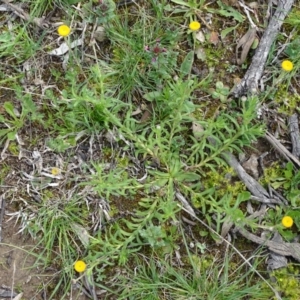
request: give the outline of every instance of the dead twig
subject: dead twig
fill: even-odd
[[[245,12],[251,26],[251,28],[257,29],[257,27],[255,23],[253,21],[250,15],[249,11],[252,12],[254,11],[251,9],[243,3],[244,2],[239,1],[239,5],[244,9],[244,13]]]
[[[14,299],[11,297],[15,297],[17,296],[17,292],[16,294],[15,292],[11,290],[12,289],[6,286],[2,285],[0,287],[0,296],[1,298],[5,298]]]
[[[242,166],[237,160],[233,154],[228,151],[224,151],[221,155],[227,163],[228,165],[232,167],[237,174],[241,181],[243,181],[249,191],[251,192],[252,196],[252,200],[255,200],[261,202],[261,203],[270,205],[271,204],[277,204],[282,205],[288,201],[286,201],[282,202],[280,198],[276,197],[271,197],[267,190],[260,185],[255,179],[246,172]],[[210,136],[208,139],[211,144],[216,146],[217,144],[216,140],[214,137]]]
[[[182,204],[185,209],[188,210],[188,211],[191,216],[196,216],[196,215],[193,209],[189,203],[180,192],[176,192],[176,197]]]
[[[265,136],[265,137],[272,146],[288,161],[292,162],[297,168],[300,168],[300,162],[296,156],[295,156],[282,145],[271,133],[267,132]]]
[[[267,261],[267,270],[271,271],[279,268],[286,267],[288,263],[288,261],[286,257],[282,255],[280,255],[272,251],[270,251],[270,256],[268,260]],[[281,235],[277,232],[276,231],[272,239],[270,239],[274,242],[281,243],[283,242],[283,237],[282,239]]]
[[[252,28],[247,31],[247,32],[239,41],[236,48],[236,57],[237,63],[238,65],[242,65],[245,61],[253,43],[256,37],[256,28]],[[239,51],[240,47],[242,50],[240,54],[239,55]]]
[[[237,228],[240,234],[242,235],[249,240],[255,243],[266,246],[267,247],[272,251],[280,255],[286,256],[290,256],[300,262],[300,244],[298,243],[290,243],[282,242],[278,243],[271,240],[265,239],[257,236],[249,232],[243,228]]]
[[[97,300],[98,299],[96,294],[95,285],[93,284],[93,280],[89,275],[89,279],[87,275],[85,275],[84,278],[84,285],[90,294],[91,295],[90,298],[94,300]]]
[[[246,172],[244,169],[234,156],[229,152],[224,152],[222,155],[228,164],[229,165],[234,169],[238,176],[245,184],[247,188],[252,194],[253,195],[251,199],[254,200],[258,201],[265,204],[283,204],[283,203],[280,199],[276,197],[270,198],[270,196],[266,189],[261,186],[255,179],[248,174]]]
[[[299,131],[298,118],[297,114],[293,114],[289,119],[289,123],[290,133],[292,145],[292,153],[295,157],[299,158],[300,156],[300,135]]]
[[[2,196],[1,206],[0,221],[0,242],[2,242],[2,226],[5,210],[5,200]]]

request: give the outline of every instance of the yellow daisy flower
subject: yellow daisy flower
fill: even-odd
[[[84,272],[86,269],[86,263],[84,261],[80,260],[79,260],[75,262],[74,267],[75,271],[77,271],[79,273]]]
[[[53,167],[51,170],[51,174],[54,176],[56,176],[60,174],[60,169],[59,168]]]
[[[292,227],[293,223],[293,221],[292,217],[288,216],[284,216],[282,219],[282,225],[287,228],[288,228]]]
[[[293,63],[289,60],[284,60],[283,62],[282,60],[281,66],[283,70],[289,72],[293,70]]]
[[[201,24],[197,21],[192,21],[189,25],[189,29],[193,31],[196,31],[200,29],[201,28]]]
[[[62,25],[60,25],[57,30],[59,35],[63,37],[67,37],[70,33],[71,32],[71,28],[68,26],[64,24]]]

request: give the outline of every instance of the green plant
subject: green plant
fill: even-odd
[[[275,102],[278,106],[278,110],[279,112],[287,115],[291,115],[300,109],[298,109],[298,108],[300,101],[300,97],[296,92],[294,95],[290,95],[290,94],[287,89],[288,84],[283,83],[277,90],[274,94],[274,96],[270,95],[275,101]]]
[[[237,71],[225,62],[235,58],[229,47],[224,48],[204,42],[201,46],[207,58],[200,63],[196,58],[194,46],[187,37],[186,25],[193,19],[205,27],[221,34],[222,42],[232,41],[230,34],[246,19],[239,11],[221,1],[148,0],[118,9],[114,0],[88,1],[75,9],[76,0],[40,0],[28,3],[31,7],[24,8],[30,15],[29,25],[17,18],[0,33],[2,59],[18,64],[8,68],[3,64],[0,71],[1,82],[11,93],[4,94],[0,118],[0,142],[21,137],[31,128],[35,134],[32,139],[26,139],[26,152],[38,148],[44,158],[42,171],[35,169],[26,172],[31,184],[23,187],[23,168],[16,173],[15,157],[11,156],[10,169],[0,161],[2,184],[8,175],[21,184],[19,191],[9,190],[15,203],[22,230],[28,232],[38,241],[35,248],[38,266],[56,268],[57,274],[49,288],[52,299],[66,299],[73,283],[94,286],[106,291],[105,298],[131,299],[259,299],[269,298],[272,294],[253,274],[264,280],[258,271],[258,264],[251,266],[248,260],[235,257],[239,250],[214,252],[212,239],[220,241],[219,233],[224,223],[251,227],[275,226],[287,242],[293,239],[299,227],[298,173],[289,164],[282,170],[275,170],[268,182],[285,195],[293,203],[286,208],[269,209],[261,226],[256,219],[248,219],[245,204],[251,195],[227,167],[226,155],[241,152],[264,133],[264,126],[257,119],[257,109],[262,100],[261,95],[248,97],[246,101],[226,101],[230,90],[219,80],[225,73]],[[57,40],[57,31],[48,29],[38,38],[33,16],[46,16],[50,21],[53,8],[64,23],[71,15],[72,41],[83,40],[83,45],[62,56],[51,56],[47,54]],[[294,60],[295,72],[299,69],[297,49],[299,45],[295,35],[283,54]],[[180,230],[183,217],[189,223],[186,206],[196,211],[189,230]],[[84,274],[74,274],[73,265],[77,259],[84,259],[88,267]],[[285,95],[295,110],[299,101],[288,94],[289,82],[287,76],[284,80]],[[293,229],[281,228],[280,221],[285,214],[294,219]],[[52,164],[60,165],[61,171],[59,178],[50,178],[55,174],[47,172]],[[106,39],[102,42],[94,38],[99,26],[106,31]],[[14,141],[6,150],[15,155],[23,149]],[[32,67],[28,74],[20,71],[20,67],[28,64]],[[37,194],[40,203],[31,200],[29,196]],[[81,156],[82,149],[88,149],[84,160]],[[212,23],[206,17],[208,12],[213,14]],[[276,57],[276,44],[271,58]],[[234,177],[228,181],[228,172]]]
[[[227,69],[225,70],[230,73],[235,73],[238,68],[236,65],[228,65]]]
[[[0,122],[8,128],[2,129],[0,131],[0,137],[8,138],[10,140],[14,140],[16,137],[17,131],[23,126],[24,118],[26,116],[20,117],[20,116],[14,109],[14,105],[10,102],[5,102],[3,106],[6,112],[11,118],[0,115]]]
[[[299,273],[299,266],[291,264],[290,263],[287,267],[278,269],[279,270],[274,270],[270,275],[271,277],[276,279],[277,290],[283,293],[284,300],[285,299],[295,300],[299,299],[300,295]]]
[[[288,162],[283,169],[277,162],[270,167],[265,170],[264,175],[262,182],[269,184],[275,189],[282,189],[284,194],[290,202],[293,208],[299,207],[300,203],[299,193],[300,191],[300,172],[294,170],[294,165],[290,162]]]
[[[202,181],[203,189],[208,190],[214,188],[215,196],[218,200],[220,198],[227,192],[231,193],[234,198],[241,192],[245,191],[245,185],[235,177],[236,175],[233,169],[228,167],[221,167],[216,171],[210,171],[206,172],[204,176],[202,177]]]
[[[140,233],[141,237],[145,239],[147,243],[149,243],[152,248],[162,247],[166,245],[166,241],[167,235],[164,229],[163,230],[161,226],[152,225],[152,224],[145,229],[140,230]]]
[[[116,16],[115,12],[116,10],[116,3],[112,0],[102,0],[100,1],[90,1],[84,4],[82,8],[83,14],[85,18],[89,23],[93,23],[97,22],[99,24],[105,24],[112,21]],[[76,2],[80,2],[77,0],[72,0],[70,1]]]
[[[170,219],[175,219],[175,215],[178,210],[176,203],[172,203],[170,199],[152,198],[143,198],[139,203],[140,209],[137,210],[134,216],[129,219],[124,219],[121,221],[109,226],[104,234],[99,232],[98,236],[92,239],[90,244],[88,256],[85,258],[90,262],[91,270],[95,269],[95,273],[100,266],[106,266],[113,265],[117,262],[122,265],[126,264],[132,254],[142,249],[141,248],[149,243],[158,247],[165,246],[161,239],[165,238],[163,233],[160,229],[160,235],[156,237],[158,227],[154,226],[152,222],[159,222],[159,224],[163,224]],[[147,241],[142,240],[146,238]]]
[[[80,198],[66,199],[53,199],[46,198],[40,206],[37,206],[37,210],[29,216],[25,213],[20,212],[18,217],[21,221],[21,231],[26,230],[37,243],[32,250],[37,259],[34,266],[38,266],[43,268],[54,267],[58,269],[59,278],[55,284],[54,288],[48,296],[49,299],[54,299],[59,292],[60,288],[64,287],[64,291],[61,295],[62,299],[66,296],[71,285],[71,279],[74,275],[73,265],[77,258],[83,255],[83,251],[88,245],[90,236],[85,228],[87,225],[86,214],[84,213],[85,207],[82,207],[82,202]],[[48,285],[52,284],[50,279]]]
[[[9,174],[11,167],[7,164],[3,163],[1,166],[0,175],[0,185],[4,185],[6,176]]]
[[[210,257],[204,257],[192,252],[186,248],[187,253],[183,253],[184,249],[181,250],[183,257],[184,265],[180,268],[175,267],[168,261],[163,261],[159,260],[153,255],[147,257],[140,255],[135,255],[133,264],[137,266],[134,270],[127,268],[125,276],[118,277],[117,282],[120,292],[119,299],[163,299],[199,299],[212,299],[216,300],[235,299],[246,299],[251,296],[254,299],[267,299],[273,294],[266,290],[261,291],[262,282],[258,281],[254,284],[251,284],[253,276],[252,272],[248,270],[244,270],[243,266],[234,267],[230,260],[235,256],[232,252],[226,255],[223,261]]]
[[[29,221],[26,230],[29,231],[33,238],[37,238],[42,234],[43,238],[38,243],[37,248],[40,248],[40,258],[44,257],[50,263],[59,263],[60,258],[68,258],[69,261],[80,254],[83,249],[82,249],[81,245],[87,246],[87,240],[88,236],[84,237],[80,235],[78,229],[83,225],[86,220],[81,212],[83,210],[79,206],[79,200],[75,199],[68,201],[47,199],[42,207],[41,207],[37,216]],[[56,255],[54,260],[53,258],[54,251]]]
[[[300,57],[299,55],[300,45],[300,38],[298,37],[297,37],[289,44],[288,44],[284,51],[287,56],[293,61],[297,61]]]
[[[199,0],[201,1],[193,0],[184,1],[182,0],[172,0],[170,1],[176,4],[181,5],[181,7],[173,8],[172,9],[170,5],[166,5],[164,10],[171,11],[174,13],[184,13],[184,17],[189,18],[194,17],[196,14],[201,12],[201,10],[206,8],[205,4],[205,0]]]
[[[21,25],[23,26],[15,26],[10,30],[2,30],[0,34],[0,58],[4,58],[8,61],[16,61],[18,64],[23,62],[27,59],[33,55],[38,48],[38,43],[33,40],[29,35],[27,30],[27,26]]]
[[[133,94],[142,94],[154,88],[163,86],[164,82],[171,79],[176,70],[176,64],[178,52],[175,48],[176,43],[179,38],[178,29],[174,28],[166,28],[162,34],[161,30],[160,19],[145,17],[137,20],[129,26],[129,15],[122,21],[118,18],[114,19],[106,28],[108,37],[112,44],[112,51],[113,55],[111,60],[110,65],[101,66],[107,76],[105,84],[109,86],[109,89],[114,91],[114,95],[118,94],[120,98],[126,98],[131,99]]]
[[[18,131],[30,122],[34,122],[43,123],[43,119],[44,115],[38,110],[38,106],[34,102],[30,93],[24,93],[19,85],[14,83],[13,89],[14,89],[13,97],[19,98],[19,104],[15,101],[5,101],[2,107],[4,107],[0,113],[0,123],[1,127],[0,132],[0,141],[6,139],[6,138],[10,141],[15,140],[18,134]]]
[[[137,191],[143,187],[143,185],[139,184],[136,179],[130,178],[128,173],[124,167],[118,167],[113,170],[105,171],[103,164],[98,164],[94,163],[93,166],[95,170],[95,174],[91,178],[90,180],[82,184],[88,185],[93,187],[100,197],[104,197],[105,199],[109,199],[111,195],[128,197],[133,196],[137,193]]]
[[[170,1],[181,6],[173,8],[169,5],[165,5],[165,10],[174,13],[172,14],[184,13],[184,17],[190,19],[191,22],[195,16],[201,17],[201,12],[205,11],[227,17],[231,17],[238,22],[241,23],[245,20],[245,17],[238,11],[231,6],[227,5],[220,1],[216,1],[219,7],[217,9],[208,7],[208,5],[212,3],[208,2],[206,5],[206,0],[199,0],[201,1],[193,0],[186,1],[180,0],[172,0]],[[226,29],[222,31],[222,36],[224,37],[230,32],[236,29],[238,25],[231,27]]]
[[[245,19],[245,17],[238,11],[230,5],[226,5],[226,4],[219,0],[217,2],[217,3],[219,7],[218,9],[211,9],[208,11],[227,17],[231,17],[236,21],[242,23]]]
[[[3,105],[4,110],[6,114],[0,114],[0,125],[2,122],[2,126],[4,126],[7,128],[0,129],[0,139],[4,139],[6,138],[11,141],[16,139],[19,130],[24,126],[27,119],[36,120],[41,115],[37,113],[36,107],[30,96],[26,96],[22,98],[22,110],[23,111],[19,112],[12,102],[6,101]]]
[[[224,86],[222,82],[218,81],[215,86],[217,88],[213,89],[210,89],[210,92],[213,98],[216,99],[220,99],[221,102],[225,103],[230,92],[230,89],[226,86]]]
[[[299,20],[300,12],[299,8],[295,8],[297,7],[293,8],[289,15],[288,14],[287,18],[283,21],[287,24],[297,27],[299,30],[300,22]]]
[[[249,98],[246,103],[241,103],[242,107],[242,112],[236,112],[230,115],[225,112],[220,112],[219,116],[215,119],[201,120],[197,120],[197,123],[201,125],[203,129],[202,138],[200,141],[193,140],[196,142],[190,148],[191,152],[186,162],[194,164],[188,168],[193,170],[199,168],[205,165],[208,168],[214,171],[216,170],[214,164],[219,165],[225,164],[222,155],[226,151],[235,151],[240,152],[242,147],[249,145],[258,137],[262,135],[264,131],[264,127],[260,123],[253,124],[253,122],[256,118],[258,101],[257,103],[257,98]]]

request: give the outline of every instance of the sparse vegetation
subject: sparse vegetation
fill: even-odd
[[[300,68],[298,6],[291,12],[269,56],[266,68],[265,88],[260,95],[248,95],[241,99],[232,99],[229,89],[240,80],[251,60],[252,48],[242,64],[236,64],[236,43],[249,28],[249,16],[242,7],[228,5],[228,1],[164,0],[137,1],[126,5],[110,0],[89,1],[82,3],[76,0],[39,0],[25,2],[20,7],[29,17],[8,19],[8,11],[0,11],[4,24],[0,30],[0,94],[0,189],[6,200],[7,214],[16,221],[18,234],[30,235],[34,242],[31,252],[36,261],[32,268],[55,271],[32,293],[47,292],[47,299],[68,299],[77,286],[93,299],[101,292],[101,299],[219,299],[299,299],[298,264],[291,260],[287,267],[266,272],[265,254],[256,252],[257,246],[234,233],[235,240],[223,243],[225,226],[250,229],[254,233],[264,230],[271,236],[275,229],[286,242],[296,241],[300,227],[299,194],[300,173],[293,165],[275,157],[273,149],[257,181],[264,187],[273,189],[288,200],[287,206],[271,205],[263,216],[253,216],[253,212],[260,207],[224,157],[226,153],[251,155],[265,152],[260,143],[267,130],[276,130],[282,139],[287,140],[286,117],[298,112]],[[254,13],[256,25],[261,28],[267,6],[261,5],[262,9]],[[293,219],[292,226],[282,226],[282,219],[285,215]],[[269,114],[275,115],[281,122],[274,124]],[[282,60],[291,61],[287,69],[282,67]],[[82,268],[74,268],[74,263],[79,261]],[[286,31],[291,27],[295,28],[287,37]]]

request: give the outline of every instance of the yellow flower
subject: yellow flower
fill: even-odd
[[[288,228],[292,227],[293,223],[293,221],[292,217],[288,216],[284,216],[282,219],[282,225],[287,228]]]
[[[283,70],[288,72],[292,71],[293,67],[293,63],[289,60],[284,60],[281,65]]]
[[[51,170],[51,174],[54,176],[56,176],[60,174],[60,169],[59,168],[53,167]]]
[[[75,271],[77,271],[79,273],[84,272],[86,269],[86,263],[84,261],[80,260],[79,260],[75,262],[74,267]]]
[[[189,25],[190,30],[195,31],[199,30],[201,26],[201,24],[197,21],[192,21]]]
[[[63,37],[67,37],[70,33],[71,31],[70,27],[64,24],[65,25],[60,25],[57,30],[59,35]]]

